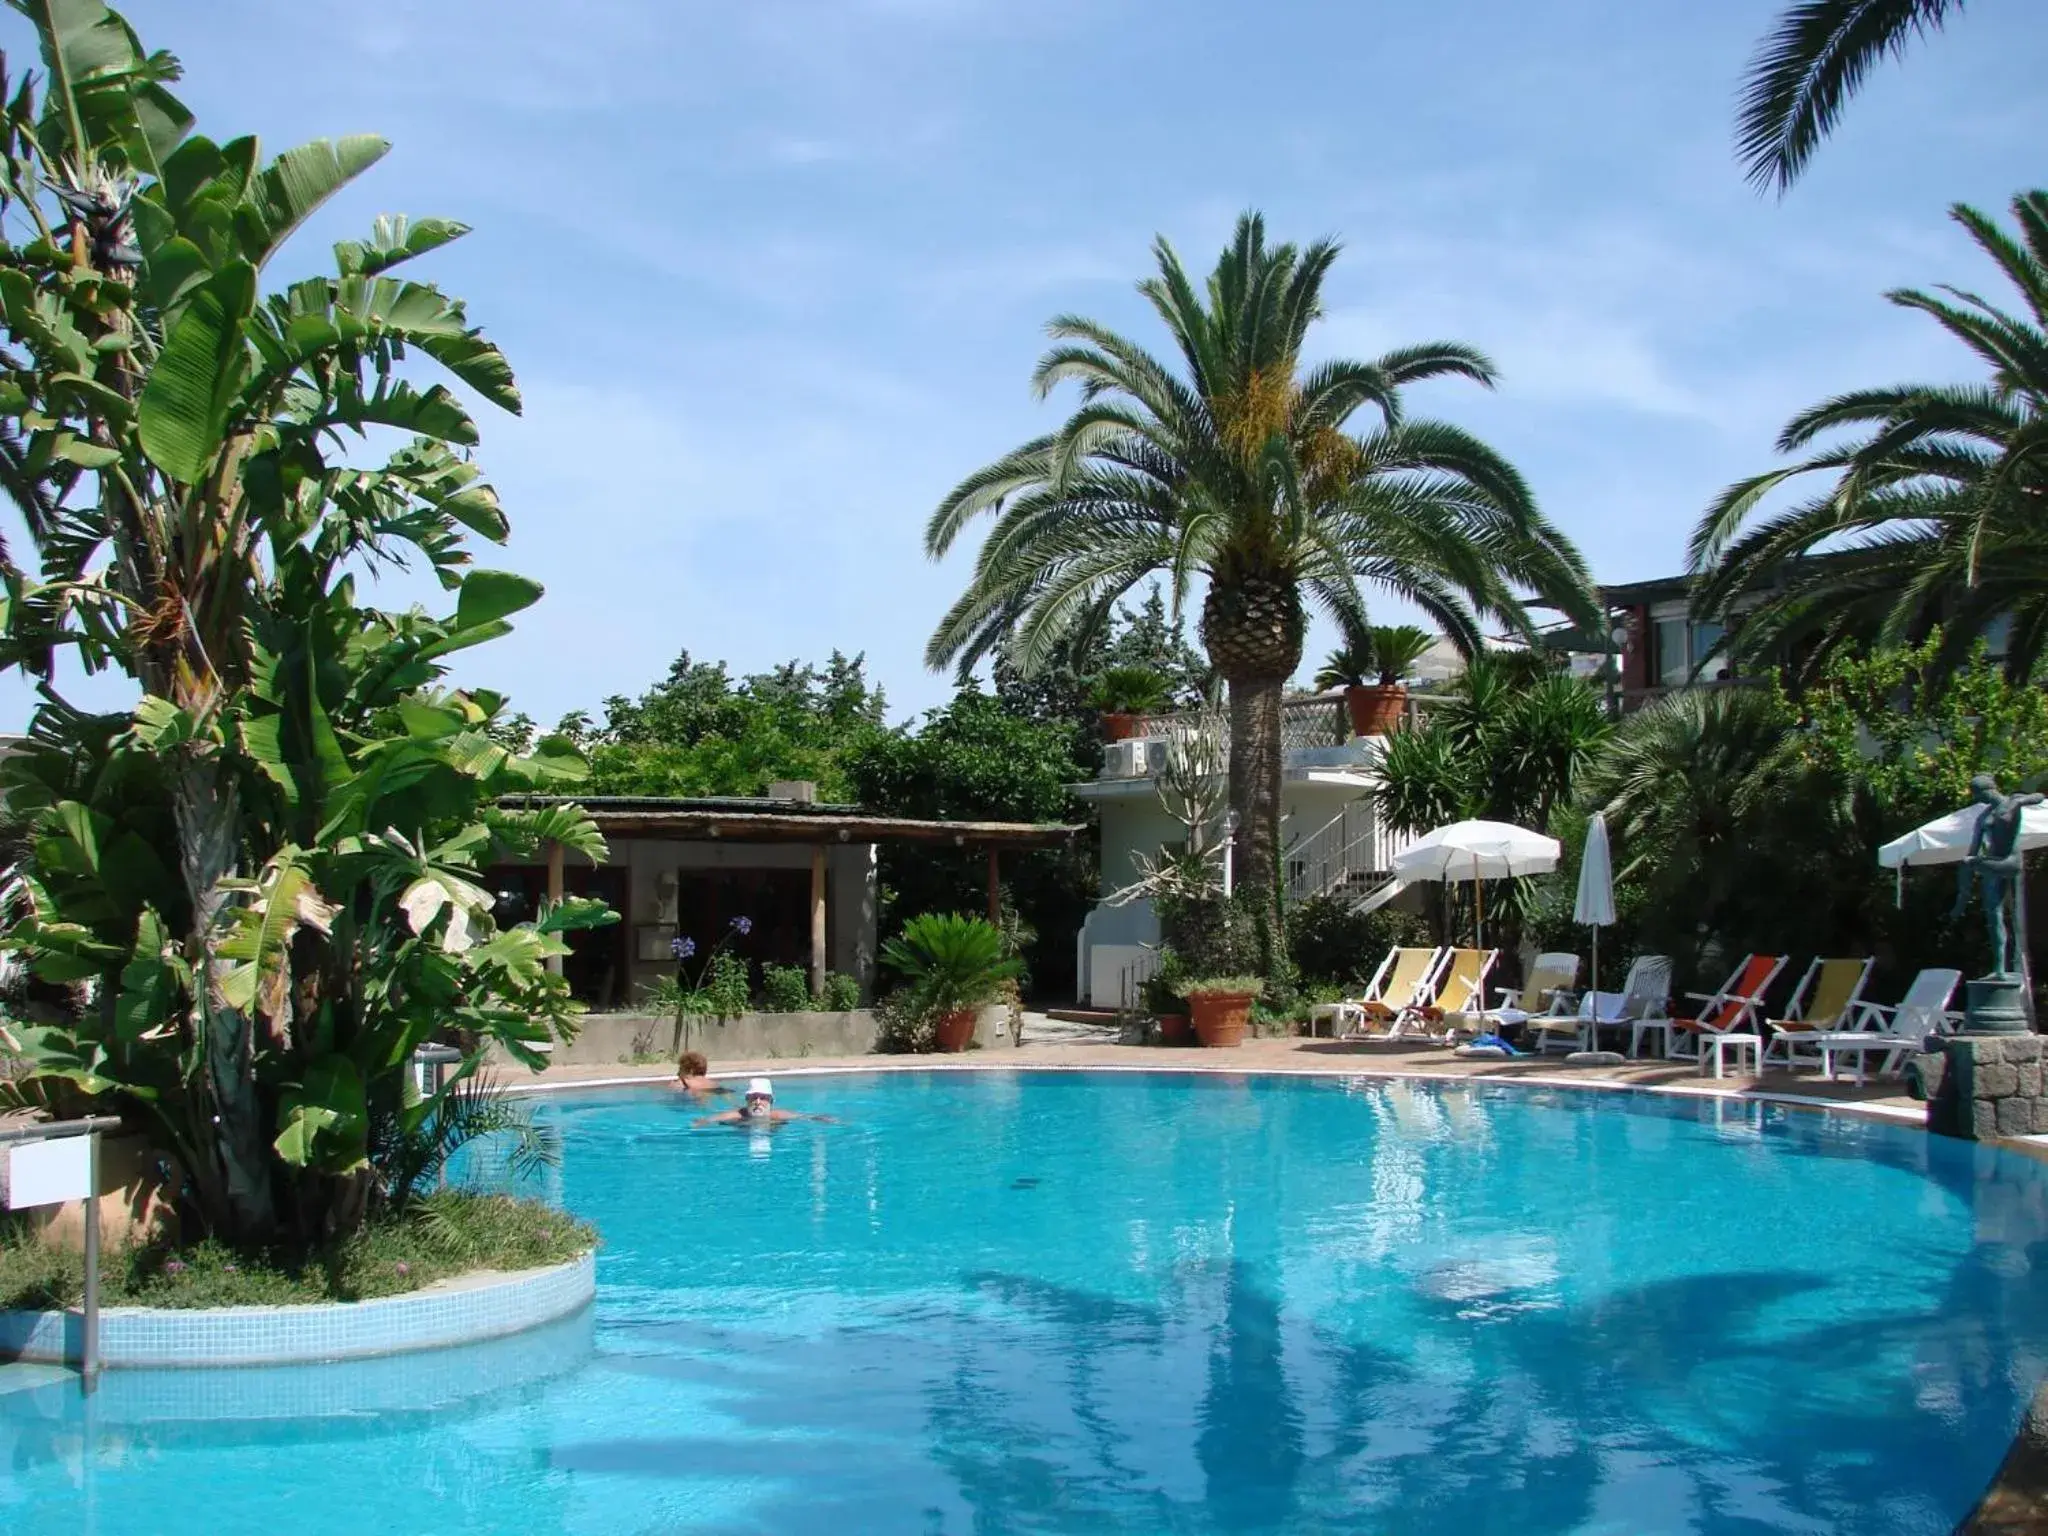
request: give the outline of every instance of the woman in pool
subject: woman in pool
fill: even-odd
[[[764,1076],[750,1079],[741,1107],[696,1121],[699,1126],[724,1124],[758,1126],[771,1126],[802,1118],[832,1124],[832,1116],[806,1115],[776,1108],[773,1101],[774,1093],[772,1081]]]
[[[700,1052],[692,1050],[680,1054],[675,1082],[676,1088],[698,1098],[720,1095],[730,1095],[731,1089],[720,1084],[708,1074],[708,1059]]]

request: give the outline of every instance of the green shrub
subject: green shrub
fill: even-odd
[[[808,1011],[813,1006],[805,967],[794,965],[766,964],[763,969],[762,1005],[765,1012],[788,1013]]]
[[[1391,947],[1428,942],[1426,921],[1418,915],[1387,907],[1365,914],[1337,896],[1315,896],[1293,906],[1288,913],[1288,950],[1303,982],[1311,984],[1348,984],[1367,980]]]
[[[856,977],[841,973],[828,971],[825,976],[823,990],[818,1001],[821,1010],[835,1012],[848,1012],[858,1009],[860,1005],[860,985]]]
[[[921,1053],[932,1050],[939,1012],[922,1001],[915,989],[906,987],[878,1001],[874,1009],[877,1026],[875,1052],[885,1054]]]

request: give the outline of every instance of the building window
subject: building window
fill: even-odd
[[[1724,625],[1712,622],[1702,622],[1691,625],[1691,657],[1694,665],[1700,668],[1700,679],[1705,680],[1723,680],[1733,675],[1729,660],[1726,654],[1710,656],[1713,648],[1721,642],[1727,632]]]
[[[1656,676],[1661,686],[1673,688],[1685,686],[1690,676],[1690,662],[1687,650],[1687,623],[1682,619],[1659,620],[1654,627]]]
[[[2003,666],[2010,652],[2013,617],[2010,612],[1998,614],[1986,624],[1981,634],[1987,648],[1987,659]]]

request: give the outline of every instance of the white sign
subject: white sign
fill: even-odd
[[[86,1198],[91,1191],[91,1150],[89,1133],[18,1144],[9,1149],[7,1203],[11,1210]]]

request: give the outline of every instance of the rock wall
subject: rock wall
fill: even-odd
[[[1920,1055],[1908,1068],[1909,1085],[1916,1097],[1928,1103],[1928,1129],[1933,1133],[1977,1141],[2048,1132],[2048,1097],[2044,1097],[2044,1039],[2037,1034],[2018,1035],[1960,1035],[1942,1040],[1940,1052]]]

